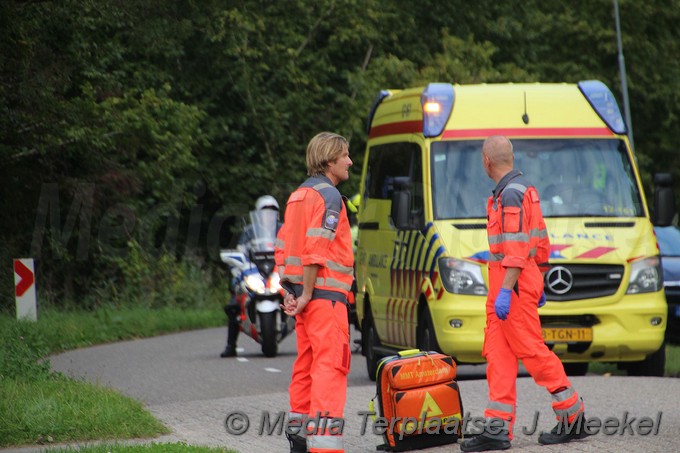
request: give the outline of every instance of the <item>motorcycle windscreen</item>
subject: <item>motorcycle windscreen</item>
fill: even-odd
[[[250,211],[250,217],[253,235],[249,247],[252,252],[269,252],[273,253],[277,230],[278,220],[278,211],[267,209],[256,211]]]

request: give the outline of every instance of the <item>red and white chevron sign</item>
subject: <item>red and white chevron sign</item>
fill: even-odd
[[[34,260],[29,258],[23,259],[14,259],[15,285],[15,291],[17,315],[17,319],[25,319],[37,321],[37,307],[35,285],[35,281]]]

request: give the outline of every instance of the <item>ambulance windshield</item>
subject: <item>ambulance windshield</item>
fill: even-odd
[[[639,217],[644,215],[640,192],[634,176],[634,172],[623,141],[616,139],[513,139],[515,158],[515,169],[522,171],[539,192],[544,217]],[[481,162],[481,140],[435,142],[431,144],[431,158],[434,219],[486,218],[486,201],[495,186],[494,182],[487,177]]]

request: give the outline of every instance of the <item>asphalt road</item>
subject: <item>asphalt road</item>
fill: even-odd
[[[172,429],[173,433],[156,441],[180,441],[195,445],[225,446],[243,453],[288,451],[284,434],[266,434],[266,426],[288,410],[287,387],[295,354],[294,336],[287,339],[280,345],[280,355],[274,358],[262,357],[258,344],[243,335],[238,343],[242,349],[238,358],[222,359],[218,356],[224,346],[225,328],[196,331],[99,346],[72,351],[51,357],[53,369],[111,387],[143,402],[155,416]],[[582,441],[560,446],[549,447],[537,445],[538,432],[551,429],[554,423],[549,395],[528,377],[519,377],[517,386],[519,396],[513,450],[534,452],[680,452],[680,379],[587,376],[572,378],[572,382],[585,401],[587,417],[610,423],[609,434],[603,431]],[[373,452],[382,441],[380,436],[374,433],[371,421],[362,414],[375,394],[375,384],[368,379],[364,359],[358,352],[353,355],[346,408],[345,443],[347,452]],[[481,416],[486,402],[487,389],[483,366],[460,366],[459,381],[465,412],[472,417]],[[241,435],[228,434],[224,421],[233,413],[248,417],[249,429]],[[434,453],[458,451],[458,446],[448,446],[425,450]],[[43,451],[33,448],[0,450],[5,453]],[[650,434],[644,434],[646,424],[652,425]],[[538,431],[530,433],[536,421]]]

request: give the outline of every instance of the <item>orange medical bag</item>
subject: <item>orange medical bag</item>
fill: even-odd
[[[417,350],[402,351],[397,355],[383,358],[379,364],[376,378],[377,386],[378,415],[382,424],[387,425],[383,435],[385,444],[378,447],[379,450],[394,451],[406,451],[457,442],[461,435],[463,408],[458,385],[456,381],[456,365],[452,357],[435,352],[425,352]]]

